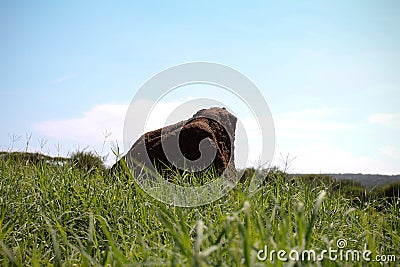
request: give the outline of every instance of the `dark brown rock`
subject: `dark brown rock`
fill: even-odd
[[[192,118],[157,130],[146,133],[139,138],[134,144],[124,158],[129,168],[134,170],[136,177],[143,170],[143,166],[152,170],[154,165],[163,177],[166,178],[172,170],[174,172],[179,169],[189,170],[195,172],[200,172],[212,164],[213,164],[218,175],[224,174],[229,179],[236,179],[236,171],[234,163],[234,141],[237,118],[224,108],[213,107],[213,108],[199,110]]]

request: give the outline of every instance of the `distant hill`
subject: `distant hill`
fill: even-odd
[[[345,179],[357,181],[367,188],[371,189],[375,187],[381,187],[389,184],[395,182],[400,182],[400,175],[389,175],[367,174],[350,174],[346,173],[348,174],[325,174],[331,176],[332,178],[340,180]]]

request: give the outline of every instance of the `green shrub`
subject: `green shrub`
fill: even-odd
[[[106,169],[102,158],[94,153],[92,152],[78,151],[73,153],[72,152],[71,158],[72,164],[77,168],[85,172],[91,172],[96,171],[104,173]]]

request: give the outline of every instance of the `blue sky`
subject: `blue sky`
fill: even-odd
[[[251,3],[235,3],[231,1],[181,3],[177,2],[69,1],[1,1],[0,6],[0,109],[2,116],[0,127],[0,150],[24,149],[27,135],[32,134],[29,150],[40,150],[52,154],[72,152],[78,148],[101,150],[105,131],[112,133],[106,141],[103,154],[110,153],[110,146],[121,143],[124,113],[135,92],[149,77],[170,66],[193,61],[211,61],[231,66],[248,76],[260,89],[267,100],[275,121],[276,131],[276,162],[288,154],[292,160],[290,170],[298,172],[327,172],[400,173],[400,63],[400,1],[263,1]],[[165,108],[171,108],[182,100],[169,98],[163,104]],[[194,91],[186,90],[181,97],[195,97]],[[39,140],[48,140],[42,149]],[[21,137],[13,143],[11,137]]]

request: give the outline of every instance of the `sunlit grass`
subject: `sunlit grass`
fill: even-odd
[[[37,165],[0,158],[0,261],[1,265],[64,266],[78,265],[83,266],[166,266],[276,266],[292,264],[302,265],[366,265],[366,262],[331,261],[327,258],[321,262],[304,261],[294,262],[282,262],[276,259],[261,261],[257,258],[257,252],[267,246],[269,250],[298,250],[313,249],[317,251],[336,247],[336,241],[341,238],[347,241],[346,249],[362,250],[368,247],[373,253],[372,257],[378,254],[392,254],[400,256],[399,206],[395,203],[387,204],[382,200],[376,199],[357,205],[339,190],[335,190],[329,182],[313,183],[291,177],[282,172],[278,172],[251,195],[248,191],[249,180],[245,181],[216,202],[195,208],[180,208],[158,202],[144,192],[130,176],[83,170],[69,164],[60,166],[43,163]],[[184,185],[193,185],[193,177],[188,176],[183,179]],[[376,261],[368,264],[382,266]],[[207,181],[209,177],[203,177],[202,183]]]

